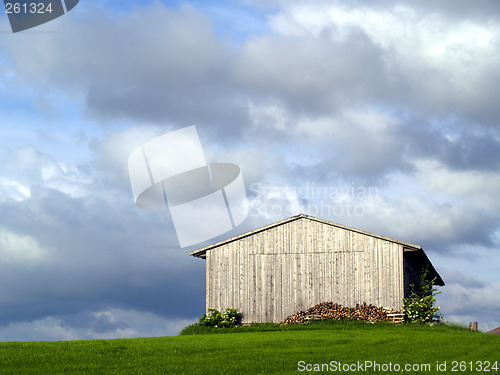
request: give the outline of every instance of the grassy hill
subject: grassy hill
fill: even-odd
[[[438,326],[403,325],[397,326],[386,323],[369,324],[361,322],[319,322],[308,325],[279,327],[271,325],[234,329],[212,330],[201,330],[191,327],[184,330],[183,335],[172,337],[60,342],[17,342],[0,344],[0,374],[214,374],[277,374],[310,373],[391,374],[391,369],[403,374],[478,374],[484,372],[475,370],[490,363],[488,374],[500,374],[500,370],[494,368],[495,360],[500,367],[500,336],[469,331],[462,327],[442,325]],[[323,365],[323,372],[307,371],[314,368],[314,364]],[[437,363],[443,370],[446,362],[446,371],[436,371]],[[410,371],[405,371],[405,365],[410,365]]]

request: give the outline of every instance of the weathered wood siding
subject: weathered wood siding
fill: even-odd
[[[206,282],[207,292],[206,307],[222,311],[228,308],[236,308],[243,313],[243,322],[278,322],[290,315],[322,301],[333,301],[349,307],[364,302],[378,306],[401,309],[404,295],[403,256],[403,245],[305,218],[300,218],[225,244],[206,253]]]

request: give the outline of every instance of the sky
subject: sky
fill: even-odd
[[[484,332],[500,326],[500,276],[499,270],[500,222],[500,107],[497,103],[500,92],[500,3],[496,1],[307,1],[301,0],[179,1],[82,1],[69,13],[41,26],[13,34],[6,14],[0,20],[0,341],[93,339],[174,335],[203,315],[205,306],[205,262],[188,255],[190,251],[299,213],[306,214],[422,246],[446,284],[437,298],[444,320],[464,324],[475,320]],[[233,163],[241,168],[250,209],[246,220],[230,232],[196,245],[181,249],[169,211],[146,211],[135,206],[127,165],[130,153],[152,138],[195,124],[207,161]]]

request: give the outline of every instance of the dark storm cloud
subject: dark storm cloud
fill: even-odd
[[[276,37],[263,37],[261,42],[247,43],[255,52],[249,55],[259,58],[258,52],[268,57],[267,62],[272,66],[288,56],[295,56],[288,60],[292,66],[300,67],[310,54],[314,62],[306,65],[309,69],[324,73],[323,64],[329,62],[331,67],[313,87],[326,85],[333,90],[337,85],[343,90],[344,106],[353,104],[357,98],[365,103],[380,104],[392,108],[410,109],[426,115],[444,117],[456,115],[497,126],[500,113],[494,99],[499,96],[498,79],[498,30],[495,23],[469,19],[466,15],[458,19],[444,11],[439,13],[434,9],[421,7],[416,3],[360,2],[356,5],[337,2],[282,3],[283,9],[270,19],[278,34],[283,33],[289,46],[285,52]],[[322,46],[319,50],[330,51],[337,46],[340,51],[335,55],[316,55],[307,49],[310,38]],[[300,74],[289,74],[290,82],[307,78],[303,71],[288,69],[284,64],[284,69],[275,71],[275,77],[283,77],[279,72]],[[303,87],[302,92],[310,94],[304,103],[321,103],[325,98],[323,90],[309,92]],[[345,35],[365,35],[366,43],[338,43]],[[364,45],[363,54],[356,55],[356,48]],[[279,87],[279,78],[273,78],[270,82]],[[297,56],[292,54],[293,50],[308,52]],[[354,56],[344,60],[337,55]],[[335,80],[330,82],[330,72]],[[268,70],[262,69],[264,75]]]
[[[455,271],[449,269],[445,269],[440,272],[446,282],[446,288],[441,295],[437,296],[437,303],[442,309],[441,311],[444,316],[444,320],[457,322],[458,321],[466,325],[472,321],[478,321],[480,330],[487,331],[497,327],[500,322],[498,318],[500,310],[500,305],[496,297],[500,291],[500,283],[483,280],[473,276],[465,272]]]
[[[465,225],[459,216],[451,219],[452,223],[460,228],[448,233],[442,237],[436,235],[415,241],[425,249],[430,249],[439,253],[461,259],[468,262],[473,261],[476,255],[473,253],[461,253],[457,251],[457,247],[465,245],[481,245],[494,251],[498,245],[494,238],[499,225],[499,221],[492,221],[491,215],[485,215],[480,212],[470,212],[470,217]],[[447,210],[445,207],[442,212],[444,218],[447,214]],[[452,209],[452,205],[449,205],[448,209]],[[410,237],[407,241],[413,241]]]
[[[495,172],[500,170],[500,142],[497,131],[490,128],[462,120],[446,121],[442,125],[437,125],[431,121],[422,118],[418,119],[410,118],[403,122],[399,127],[395,128],[395,136],[399,141],[400,146],[404,148],[404,156],[409,160],[424,158],[438,160],[452,170],[471,170]]]
[[[475,289],[479,289],[483,288],[487,285],[484,280],[480,280],[467,273],[447,270],[445,272],[447,281],[451,284],[455,284],[461,286],[465,288],[474,290]]]
[[[210,18],[187,6],[179,11],[170,10],[159,3],[135,11],[132,15],[121,15],[111,20],[94,14],[91,19],[61,23],[53,26],[62,28],[49,38],[3,41],[19,64],[19,68],[25,73],[20,79],[35,85],[41,84],[55,90],[60,90],[86,98],[86,107],[88,114],[101,121],[126,119],[142,123],[178,123],[188,125],[195,123],[211,125],[214,129],[232,127],[232,131],[236,133],[245,120],[244,113],[246,102],[241,99],[229,80],[230,66],[234,58],[232,48],[216,39]],[[32,62],[26,56],[35,54],[53,57]]]
[[[445,0],[413,0],[404,2],[426,13],[438,12],[450,17],[461,19],[478,19],[482,20],[487,19],[496,19],[500,14],[500,4],[494,0],[481,0],[472,2],[465,0],[457,0],[452,2]],[[397,5],[402,3],[396,0],[382,0],[374,3],[378,6]],[[366,1],[358,0],[354,2],[358,5],[366,4]]]
[[[500,142],[489,135],[481,136],[473,134],[463,134],[460,139],[451,143],[448,152],[445,151],[443,156],[447,163],[451,168],[464,169],[489,170],[497,171],[500,170]]]
[[[317,38],[311,37],[290,38],[279,36],[264,36],[248,42],[239,56],[235,70],[236,78],[245,86],[264,95],[269,95],[285,99],[289,109],[297,113],[303,112],[313,114],[331,113],[346,105],[355,105],[369,97],[375,98],[387,85],[385,78],[383,59],[383,51],[379,48],[361,31],[353,31],[342,40],[334,41],[335,30],[327,30]]]
[[[434,12],[414,3],[407,6],[419,9],[423,17],[408,18],[407,32],[402,28],[405,20],[395,13],[391,2],[379,2],[374,8],[396,18],[392,37],[382,30],[370,30],[363,24],[340,25],[332,22],[323,26],[318,35],[304,33],[294,36],[268,32],[247,40],[239,46],[230,46],[217,38],[209,17],[190,7],[174,11],[158,3],[138,10],[132,15],[120,15],[111,20],[97,16],[84,22],[68,19],[56,27],[64,27],[64,31],[40,40],[17,40],[15,46],[4,42],[19,68],[32,82],[50,83],[49,88],[61,89],[86,97],[86,113],[103,122],[122,119],[148,123],[198,124],[208,126],[220,139],[240,137],[251,129],[252,120],[247,103],[274,100],[281,103],[293,115],[330,116],[342,108],[361,108],[374,105],[389,108],[401,108],[444,117],[454,114],[495,125],[499,114],[495,99],[500,93],[496,77],[499,73],[496,53],[487,49],[471,50],[470,39],[451,43],[448,39],[451,34],[470,36],[476,29],[463,30],[459,27],[482,27],[482,24],[456,25],[444,12],[432,27],[439,28],[435,36],[436,48],[443,48],[444,56],[429,56],[425,42],[428,36],[424,27],[413,26],[412,22],[423,21]],[[358,8],[343,5],[342,9],[375,12],[367,3],[361,2]],[[267,136],[266,128],[261,128],[261,137]],[[39,56],[35,61],[26,57]],[[44,58],[51,55],[62,59]],[[412,38],[406,41],[404,32]],[[480,59],[475,67],[474,58]]]
[[[353,8],[368,7],[377,10],[381,10],[400,5],[416,8],[426,13],[432,13],[439,12],[451,17],[452,16],[461,19],[478,18],[485,19],[494,18],[500,14],[500,4],[494,0],[480,0],[476,1],[460,0],[456,0],[451,2],[447,0],[408,0],[404,2],[397,0],[353,0],[349,2],[348,6]],[[269,10],[273,7],[279,6],[284,7],[297,4],[304,4],[303,0],[250,0],[251,3]],[[309,5],[321,5],[325,1],[319,0],[306,2]],[[333,0],[328,2],[330,4],[345,5],[345,2],[338,0]]]
[[[171,318],[196,315],[203,309],[204,263],[189,257],[186,252],[179,249],[169,221],[154,213],[138,215],[130,197],[130,205],[115,206],[120,200],[110,200],[91,195],[84,198],[73,198],[52,189],[32,188],[32,197],[22,202],[0,204],[3,219],[0,220],[0,227],[17,234],[31,236],[46,252],[44,258],[34,264],[23,261],[23,254],[19,254],[17,264],[2,264],[0,276],[2,287],[0,322],[29,321],[51,315],[75,313],[82,310],[112,305],[143,311],[153,311],[159,315]],[[119,197],[123,192],[116,191],[114,196]]]

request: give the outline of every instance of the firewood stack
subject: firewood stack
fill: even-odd
[[[339,304],[331,302],[322,302],[304,311],[300,311],[288,317],[279,324],[284,325],[302,323],[307,323],[311,320],[320,320],[327,319],[342,320],[346,319],[351,320],[360,320],[369,322],[386,321],[387,319],[387,312],[382,308],[371,305],[363,304],[358,304],[353,308],[343,307]]]

